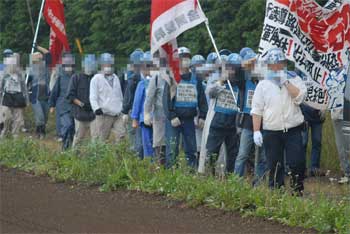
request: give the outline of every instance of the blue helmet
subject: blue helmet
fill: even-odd
[[[220,56],[221,55],[224,55],[229,56],[232,52],[230,50],[226,49],[223,49],[219,51]]]
[[[191,62],[191,66],[197,65],[201,65],[206,63],[206,62],[205,58],[201,55],[196,55],[192,57]]]
[[[13,55],[13,51],[10,49],[6,49],[3,51],[3,55],[4,57],[8,57],[12,55]]]
[[[216,61],[218,57],[217,54],[218,53],[212,52],[209,54],[208,55],[206,61],[207,64],[214,64]]]
[[[106,64],[113,65],[114,63],[114,56],[113,58],[112,54],[108,53],[104,53],[100,55],[100,64]]]
[[[228,60],[228,56],[225,55],[221,55],[219,60],[219,58],[216,59],[215,64],[219,64],[223,62],[227,62]]]
[[[242,58],[239,54],[235,53],[231,53],[228,57],[227,64],[240,65],[241,65],[242,59]]]
[[[248,47],[245,47],[241,49],[239,54],[243,59],[245,57],[247,53],[249,53],[253,52],[254,54],[254,50]]]
[[[141,49],[137,49],[131,53],[129,57],[130,64],[131,63],[136,64],[140,64],[141,62],[141,58],[142,58],[144,53],[143,52]]]
[[[147,51],[143,53],[143,55],[140,60],[141,60],[142,63],[152,63],[152,56],[150,52],[151,51]]]
[[[280,48],[273,48],[268,50],[265,58],[265,62],[268,64],[276,64],[281,63],[286,61],[286,58],[283,52]]]
[[[246,61],[256,57],[256,53],[253,51],[248,51],[243,58],[243,61]]]

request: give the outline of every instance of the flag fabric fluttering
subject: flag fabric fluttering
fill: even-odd
[[[201,23],[207,20],[203,12],[198,6],[197,0],[152,0],[151,13],[151,37],[150,35],[151,51],[152,54],[161,49],[167,54],[169,65],[178,83],[180,80],[179,67],[179,60],[177,54],[177,43],[176,38],[185,31],[196,26]]]
[[[64,10],[64,6],[62,0],[46,0],[43,14],[46,21],[50,27],[50,46],[49,48],[51,55],[52,60],[51,65],[54,66],[58,63],[61,55],[63,51],[70,51],[70,49],[66,33],[65,22]]]

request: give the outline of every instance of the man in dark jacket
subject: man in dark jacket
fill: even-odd
[[[325,176],[324,171],[320,170],[321,149],[322,147],[322,132],[323,124],[325,120],[325,111],[315,109],[305,104],[300,105],[300,106],[305,119],[306,126],[302,133],[303,139],[303,144],[305,156],[307,153],[307,148],[309,137],[309,129],[311,132],[312,147],[311,152],[311,164],[309,170],[309,176]],[[299,70],[296,70],[296,72],[303,80],[307,80],[306,75]]]
[[[124,124],[128,126],[128,133],[131,146],[131,149],[137,153],[140,158],[143,158],[143,152],[141,132],[140,128],[133,129],[129,121],[129,114],[131,110],[133,105],[135,92],[138,84],[141,79],[140,71],[141,67],[141,59],[143,56],[143,52],[141,49],[137,49],[132,53],[131,53],[129,58],[130,66],[127,72],[127,82],[124,94],[123,104],[122,111],[123,116],[122,116]]]
[[[91,107],[89,98],[90,94],[90,83],[92,78],[97,70],[97,64],[96,59],[94,54],[89,54],[84,57],[82,64],[82,73],[73,75],[70,81],[68,91],[67,99],[73,104],[72,110],[75,122],[75,133],[72,146],[74,147],[82,141],[86,137],[89,130],[92,137],[93,137],[97,130],[93,126],[95,116]]]
[[[174,78],[165,83],[163,98],[163,106],[165,114],[167,118],[166,125],[166,167],[170,168],[175,164],[179,149],[180,134],[182,134],[185,154],[188,166],[195,167],[196,163],[196,150],[197,152],[194,119],[197,115],[197,108],[199,111],[199,121],[198,125],[204,125],[204,120],[208,109],[205,95],[202,84],[193,73],[190,72],[190,52],[188,48],[182,47],[177,50],[180,58],[180,69],[181,81],[176,86]]]

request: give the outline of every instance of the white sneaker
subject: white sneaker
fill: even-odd
[[[57,138],[56,139],[57,142],[62,142],[63,140],[63,138],[59,137]]]
[[[350,182],[350,178],[345,176],[345,177],[340,178],[338,182],[340,184],[348,184]]]

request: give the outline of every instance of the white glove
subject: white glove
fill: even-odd
[[[255,131],[254,134],[254,142],[257,146],[261,147],[263,143],[263,139],[262,135],[260,131]]]
[[[200,118],[198,121],[197,127],[199,128],[197,129],[203,129],[205,124],[205,120],[204,120]]]
[[[144,113],[144,124],[148,126],[151,126],[152,125],[152,121],[151,116],[149,113]]]
[[[181,124],[181,122],[179,118],[177,117],[173,119],[172,118],[171,123],[172,127],[179,127]]]
[[[288,77],[287,74],[285,74],[281,73],[284,75],[281,75],[280,80],[280,86],[282,86],[288,81]]]
[[[129,119],[129,116],[127,114],[123,114],[122,117],[122,121],[125,123],[123,124],[127,124]]]

